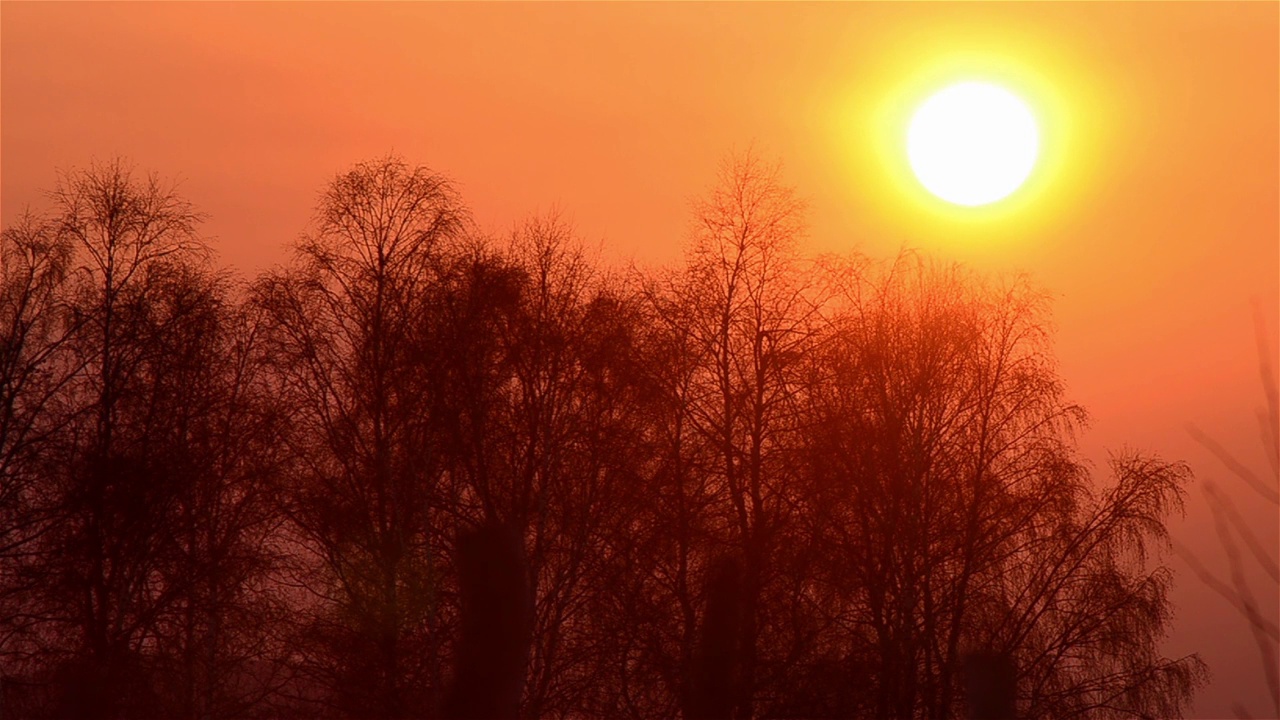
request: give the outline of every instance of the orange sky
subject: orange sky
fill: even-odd
[[[994,272],[1026,271],[1056,296],[1057,349],[1072,396],[1091,410],[1093,425],[1082,441],[1091,458],[1125,443],[1189,461],[1199,473],[1229,481],[1187,437],[1183,424],[1196,421],[1261,470],[1263,463],[1252,413],[1261,400],[1249,300],[1259,298],[1274,339],[1280,292],[1280,10],[1275,3],[740,5],[197,3],[92,5],[0,3],[0,189],[4,224],[53,185],[56,169],[121,154],[145,168],[184,178],[183,193],[203,210],[223,261],[250,273],[284,259],[325,180],[348,164],[394,151],[454,177],[482,226],[500,231],[527,213],[559,206],[610,259],[657,263],[678,260],[691,198],[706,189],[726,152],[749,145],[784,160],[788,177],[811,204],[810,249],[887,256],[908,245]],[[878,159],[870,128],[915,79],[972,55],[1050,98],[1049,121],[1064,126],[1057,171],[1043,175],[1034,195],[1002,217],[960,218],[909,198]],[[1239,620],[1188,575],[1181,574],[1177,627],[1168,652],[1202,650],[1216,676],[1196,706],[1202,716],[1229,716],[1229,700],[1266,707],[1255,651]],[[1216,546],[1198,492],[1176,534],[1212,560]],[[1277,518],[1255,513],[1264,542],[1277,545]]]

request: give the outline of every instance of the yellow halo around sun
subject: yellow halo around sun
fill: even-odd
[[[999,86],[981,82],[961,82],[939,91],[922,104],[911,119],[907,133],[907,154],[911,168],[919,182],[932,194],[952,204],[971,207],[990,204],[1010,195],[1026,181],[1034,168],[1039,150],[1039,133],[1034,116],[1019,98]]]

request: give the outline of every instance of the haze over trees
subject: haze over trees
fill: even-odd
[[[1280,716],[1280,627],[1264,608],[1264,599],[1280,590],[1280,563],[1275,549],[1258,540],[1257,533],[1223,489],[1211,479],[1203,479],[1201,488],[1212,515],[1218,540],[1226,557],[1229,577],[1214,572],[1188,548],[1177,545],[1174,549],[1190,566],[1201,582],[1221,596],[1242,618],[1249,629],[1259,653],[1258,666],[1267,684],[1273,714]],[[1193,438],[1211,452],[1226,470],[1250,490],[1252,500],[1273,512],[1280,511],[1280,389],[1277,385],[1275,365],[1265,351],[1266,331],[1259,305],[1255,305],[1255,322],[1264,405],[1256,410],[1260,434],[1269,472],[1256,473],[1212,437],[1193,425],[1188,428]],[[1237,702],[1232,707],[1238,717],[1253,717],[1248,708]]]
[[[1086,414],[1067,399],[1051,353],[1046,300],[1023,279],[993,280],[906,253],[888,262],[804,255],[804,206],[773,166],[749,155],[732,159],[695,209],[685,262],[659,272],[620,271],[595,260],[558,216],[532,217],[506,237],[487,237],[472,224],[463,199],[445,176],[393,157],[358,164],[333,178],[287,265],[247,280],[213,267],[196,211],[167,184],[117,161],[63,173],[47,207],[4,229],[0,242],[0,697],[4,717],[189,718],[290,717],[463,717],[478,711],[476,686],[492,682],[494,703],[518,697],[520,717],[853,718],[962,717],[975,702],[965,672],[985,657],[1010,669],[1018,718],[1170,717],[1183,712],[1206,672],[1197,657],[1163,658],[1156,648],[1170,624],[1170,573],[1157,554],[1190,474],[1183,464],[1123,452],[1099,474],[1081,460],[1073,439]],[[502,618],[487,649],[483,618]]]

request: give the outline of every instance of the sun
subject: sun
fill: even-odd
[[[934,195],[953,204],[972,207],[990,204],[1010,195],[1026,181],[1035,165],[1039,149],[1039,134],[1034,115],[1019,98],[999,86],[982,82],[961,82],[939,91],[923,103],[911,119],[907,133],[907,153],[911,168],[921,184]]]

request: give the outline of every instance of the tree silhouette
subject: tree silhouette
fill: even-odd
[[[1045,345],[1039,298],[1021,286],[989,290],[954,271],[899,258],[878,280],[846,299],[819,363],[835,370],[815,392],[811,501],[829,546],[822,556],[840,565],[824,573],[850,613],[837,624],[851,629],[850,646],[870,656],[860,666],[875,702],[864,711],[874,716],[959,715],[964,652],[1002,652],[1017,668],[1018,716],[1177,713],[1203,672],[1196,657],[1167,661],[1153,652],[1169,616],[1167,569],[1144,570],[1145,539],[1164,540],[1163,516],[1180,502],[1186,468],[1132,455],[1112,462],[1117,485],[1099,496],[1092,492],[1086,470],[1074,457],[1070,433],[1084,416],[1066,402]]]
[[[1182,464],[1121,451],[1097,480],[1074,446],[1085,412],[1068,401],[1050,350],[1046,300],[1023,278],[993,281],[906,253],[890,262],[802,255],[803,206],[776,167],[749,153],[730,160],[695,212],[685,262],[663,271],[616,273],[591,256],[559,215],[533,216],[502,238],[480,233],[448,179],[392,156],[356,165],[329,182],[291,261],[245,284],[211,267],[195,210],[168,186],[117,161],[61,175],[49,214],[27,214],[0,237],[0,708],[11,717],[689,717],[1148,717],[1180,714],[1204,675],[1198,657],[1162,658],[1156,645],[1168,627],[1170,574],[1156,555],[1190,474]]]
[[[27,245],[34,267],[70,263],[74,270],[57,288],[56,305],[65,334],[57,345],[66,355],[44,366],[58,381],[21,398],[57,408],[36,469],[40,474],[35,484],[49,519],[21,576],[38,579],[28,597],[43,667],[36,672],[54,687],[48,702],[60,713],[89,717],[146,716],[172,711],[157,649],[170,649],[163,631],[176,604],[189,600],[191,574],[174,575],[167,523],[179,498],[175,491],[193,463],[191,438],[175,432],[168,420],[181,416],[208,419],[204,409],[179,390],[180,378],[203,371],[203,336],[221,321],[217,284],[201,267],[205,250],[195,234],[199,215],[156,177],[139,178],[120,160],[63,174],[52,196],[54,210],[39,232],[55,242]],[[17,318],[35,306],[18,306]]]
[[[42,657],[41,607],[32,601],[41,581],[38,567],[42,551],[41,538],[56,525],[56,507],[47,489],[46,475],[57,470],[52,458],[60,430],[75,416],[62,397],[78,371],[67,342],[76,330],[66,306],[68,281],[72,266],[72,247],[48,219],[27,212],[0,236],[0,358],[0,576],[6,580],[0,584],[0,654],[6,672],[25,678],[39,671]]]
[[[724,165],[719,183],[695,209],[695,229],[684,276],[677,279],[661,312],[669,323],[681,325],[696,352],[690,401],[679,409],[715,455],[708,481],[716,503],[707,507],[726,540],[742,558],[740,664],[735,691],[735,717],[753,717],[761,651],[762,634],[769,632],[762,603],[773,577],[776,546],[790,514],[788,444],[795,420],[793,403],[800,357],[814,334],[816,304],[809,298],[794,246],[803,228],[802,205],[779,179],[779,170],[749,153]]]
[[[440,386],[430,383],[431,360],[420,354],[432,283],[449,245],[460,242],[467,214],[447,179],[392,158],[360,165],[333,179],[320,200],[313,231],[298,246],[295,267],[259,280],[255,294],[268,319],[266,342],[275,373],[275,388],[292,415],[287,440],[290,456],[283,510],[290,522],[289,545],[297,562],[295,581],[306,594],[300,606],[307,623],[296,641],[303,656],[302,672],[325,690],[324,704],[350,715],[404,717],[433,702],[423,692],[441,678],[441,571],[448,545],[430,516],[453,511],[438,502],[443,460],[432,427],[432,401]]]

